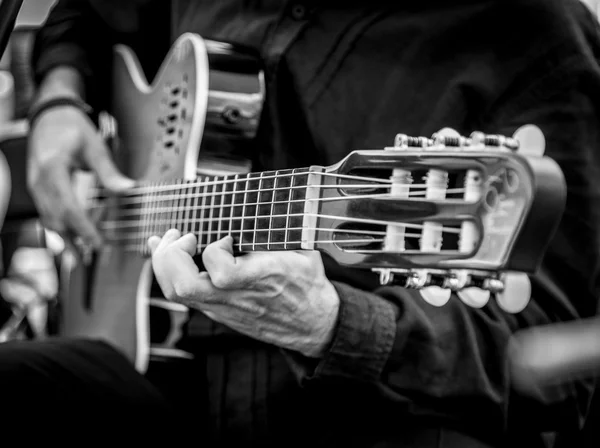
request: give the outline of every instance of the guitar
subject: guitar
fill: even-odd
[[[183,34],[174,44],[152,84],[148,84],[132,51],[123,45],[115,48],[112,113],[119,128],[115,160],[126,174],[139,181],[135,187],[117,198],[92,185],[82,198],[104,233],[107,244],[88,265],[72,256],[67,269],[62,333],[67,336],[102,337],[121,347],[143,372],[148,363],[148,300],[152,277],[146,242],[151,235],[161,235],[171,227],[198,235],[198,251],[226,235],[233,235],[237,251],[320,250],[342,265],[379,272],[381,284],[417,288],[426,301],[439,307],[448,301],[453,291],[468,305],[483,306],[492,295],[509,311],[518,312],[529,300],[528,274],[536,271],[563,212],[566,194],[563,176],[557,164],[543,155],[543,137],[536,127],[527,126],[511,137],[474,133],[466,138],[447,128],[429,138],[398,135],[390,148],[355,151],[334,165],[254,173],[242,172],[197,175],[200,148],[213,141],[217,127],[222,135],[249,136],[257,124],[263,92],[260,70],[239,70],[254,76],[245,78],[245,90],[236,92],[212,84],[222,70],[214,68],[226,57],[235,57],[229,46],[204,40],[195,34]]]

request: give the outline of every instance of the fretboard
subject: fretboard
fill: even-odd
[[[145,186],[139,195],[122,199],[112,226],[106,225],[108,241],[125,242],[127,249],[134,250],[147,254],[147,239],[153,235],[161,236],[169,229],[175,228],[184,233],[194,233],[198,240],[198,252],[208,245],[228,235],[234,237],[234,247],[238,252],[276,250],[293,250],[301,248],[302,227],[309,169],[299,169],[243,174],[233,176],[201,177],[193,181],[170,183],[157,183]]]

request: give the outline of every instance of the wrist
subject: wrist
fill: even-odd
[[[45,102],[55,98],[70,98],[84,100],[84,83],[83,78],[77,70],[71,67],[65,66],[60,66],[51,70],[44,78],[40,85],[32,107],[39,103]]]
[[[340,298],[335,288],[331,282],[327,281],[324,293],[320,297],[326,308],[321,315],[320,323],[315,332],[315,337],[312,344],[302,354],[310,358],[320,358],[326,353],[333,342],[339,316],[340,306]]]
[[[86,103],[80,98],[67,95],[67,96],[50,97],[44,100],[33,104],[28,113],[28,119],[30,128],[33,128],[36,122],[42,115],[51,110],[58,108],[66,107],[73,108],[88,116],[91,120],[93,111],[92,107]]]

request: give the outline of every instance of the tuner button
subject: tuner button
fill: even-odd
[[[437,286],[429,286],[431,287],[426,287],[420,290],[419,291],[423,299],[428,303],[433,306],[438,307],[442,307],[449,301],[451,294],[451,290],[441,288]]]
[[[521,312],[528,304],[531,297],[531,285],[528,275],[521,273],[507,273],[503,279],[504,285],[503,290],[496,293],[496,299],[501,308],[508,313],[515,314]]]
[[[449,146],[463,146],[462,136],[455,130],[451,128],[447,127],[442,129],[434,134],[433,133],[432,139],[436,145]]]
[[[457,137],[455,138],[461,137],[460,133],[454,129],[452,128],[447,127],[442,129],[435,134],[436,136],[445,137]]]
[[[514,133],[513,138],[519,141],[519,153],[528,156],[533,156],[540,157],[544,155],[546,143],[544,135],[540,128],[534,125],[525,125],[520,128]]]
[[[409,136],[405,134],[397,134],[395,137],[394,143],[394,147],[397,148],[406,148],[408,145]]]
[[[481,308],[485,306],[488,302],[490,297],[490,291],[485,290],[478,288],[465,288],[467,289],[460,290],[457,294],[461,301],[467,305],[473,308]]]

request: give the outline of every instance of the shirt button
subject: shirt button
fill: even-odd
[[[306,18],[307,14],[307,8],[302,4],[293,4],[291,8],[290,12],[293,19],[296,20],[302,20]]]

